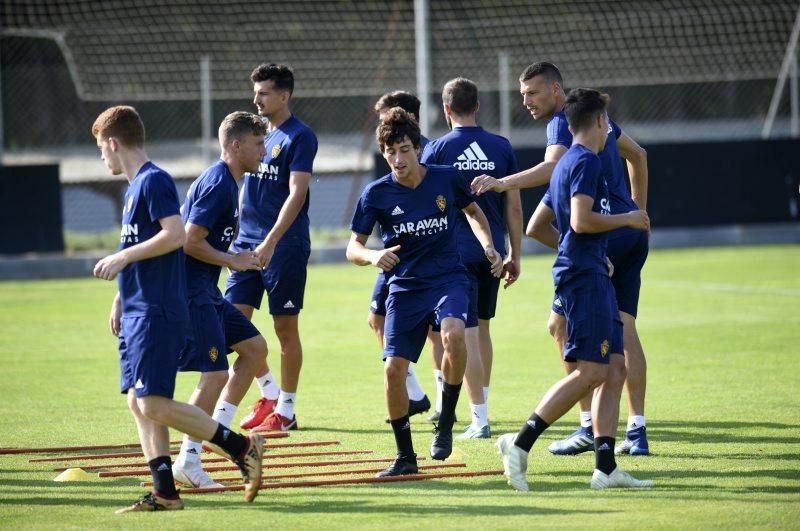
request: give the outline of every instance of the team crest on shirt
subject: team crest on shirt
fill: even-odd
[[[216,347],[212,347],[209,351],[209,357],[213,363],[218,359],[218,350]]]
[[[276,158],[280,154],[281,148],[281,144],[277,144],[273,146],[271,153],[272,158]]]
[[[446,200],[444,196],[439,194],[436,198],[436,203],[440,211],[444,212],[446,207]]]
[[[608,354],[609,348],[609,340],[605,340],[601,343],[600,348],[600,352],[602,357],[604,357]]]

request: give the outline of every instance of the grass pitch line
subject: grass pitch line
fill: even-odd
[[[82,454],[66,456],[32,458],[28,460],[29,463],[42,462],[51,462],[70,461],[83,459],[88,460],[131,458],[144,456],[143,452],[123,452],[121,453],[93,454]],[[325,446],[339,445],[340,441],[311,441],[309,442],[296,442],[288,443],[266,444],[264,446],[265,450],[281,448],[300,447]],[[174,455],[179,454],[179,450],[171,450],[169,454]]]
[[[306,457],[371,454],[373,450],[349,450],[347,451],[300,452],[276,454],[264,454],[263,459],[276,459]],[[147,466],[147,463],[138,462],[132,463],[118,463],[106,463],[86,465],[79,465],[79,467],[85,470],[116,469],[121,468],[134,468]],[[230,459],[222,457],[215,457],[202,460],[206,463],[230,462]],[[59,467],[52,469],[57,472],[63,471],[70,467]]]
[[[374,474],[383,470],[385,468],[363,468],[357,469],[336,470],[317,472],[309,472],[267,475],[262,476],[262,480],[286,479],[306,477],[327,476],[359,474]],[[442,463],[444,464],[418,465],[419,469],[460,468],[468,466],[464,463]],[[223,483],[242,482],[242,476],[232,477],[217,477],[212,479],[217,482]],[[153,486],[153,481],[145,481],[139,484],[143,487]]]
[[[270,463],[266,468],[270,469],[285,468],[318,467],[338,466],[343,465],[369,463],[382,463],[394,461],[395,457],[361,459],[334,461],[319,461]],[[112,471],[99,471],[98,477],[107,477],[150,476],[151,472],[149,468],[134,470]],[[209,466],[204,468],[207,472],[228,471],[239,471],[238,466],[229,465],[227,466]],[[418,461],[426,459],[423,457],[417,457]]]
[[[137,448],[141,448],[140,442],[134,443],[109,444],[97,445],[84,445],[72,446],[27,448],[23,447],[9,448],[0,448],[0,455],[9,455],[35,453],[56,453],[81,451],[114,449]],[[291,436],[288,432],[270,432],[261,434],[266,439],[283,438]],[[182,440],[170,441],[170,445],[180,445]]]
[[[415,474],[399,476],[381,477],[371,477],[304,481],[265,483],[261,485],[260,490],[272,489],[343,485],[399,482],[464,477],[473,477],[495,475],[503,475],[502,469],[492,471],[456,472],[449,472],[426,474]],[[245,485],[236,485],[212,488],[196,489],[198,488],[181,489],[181,494],[197,494],[243,490]]]

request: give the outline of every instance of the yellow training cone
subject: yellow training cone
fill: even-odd
[[[76,481],[84,481],[91,480],[93,477],[87,472],[80,468],[69,468],[57,476],[53,481],[59,482]]]

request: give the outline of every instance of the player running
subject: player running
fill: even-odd
[[[612,279],[622,320],[626,366],[629,416],[626,438],[617,448],[617,452],[644,455],[649,453],[644,414],[646,379],[646,360],[636,328],[636,322],[642,270],[648,254],[649,232],[624,227],[609,233],[608,256],[614,268]],[[520,76],[520,89],[525,105],[535,120],[548,119],[545,160],[535,167],[502,179],[482,176],[473,181],[473,189],[478,194],[490,189],[495,191],[539,186],[548,182],[554,166],[572,144],[572,137],[563,110],[565,98],[561,74],[555,65],[545,62],[529,65]],[[606,145],[599,155],[603,166],[603,173],[609,187],[612,213],[622,213],[646,208],[648,176],[646,152],[611,120]],[[574,454],[593,450],[592,432],[591,396],[587,395],[580,400],[580,427],[564,440],[552,443],[548,449],[555,454]],[[550,225],[555,215],[546,203],[540,203],[528,225],[527,234],[554,248],[556,244]],[[574,361],[562,357],[567,336],[566,323],[559,301],[555,299],[547,326],[558,347],[567,373],[575,369]],[[626,160],[630,176],[631,192],[627,189],[621,157]]]
[[[397,448],[397,459],[378,477],[417,473],[418,468],[412,442],[405,382],[408,365],[418,360],[431,322],[439,322],[445,351],[442,366],[444,375],[442,411],[430,449],[431,458],[445,460],[451,453],[454,416],[466,364],[465,323],[468,311],[468,281],[459,257],[454,230],[456,212],[462,209],[481,243],[494,275],[499,276],[502,270],[502,258],[494,248],[487,220],[469,193],[468,185],[458,169],[448,166],[426,166],[418,163],[420,135],[418,123],[404,110],[395,107],[382,120],[376,132],[377,143],[392,172],[366,186],[357,204],[351,225],[352,234],[347,250],[347,259],[358,265],[374,265],[389,273],[384,353],[386,401]],[[364,246],[377,221],[385,249],[373,250]]]
[[[310,128],[291,113],[289,105],[294,87],[294,74],[288,66],[275,64],[261,64],[251,74],[258,114],[268,121],[268,132],[264,142],[266,153],[257,172],[245,174],[241,198],[240,230],[233,246],[235,252],[255,252],[262,270],[233,271],[227,280],[225,298],[251,319],[255,309],[259,308],[265,291],[268,295],[269,310],[281,350],[281,379],[279,388],[266,362],[255,372],[262,397],[253,406],[253,412],[243,419],[240,426],[258,432],[288,431],[299,428],[295,414],[296,396],[303,357],[298,325],[299,314],[303,304],[310,247],[309,220],[309,185],[318,144],[316,136]]]
[[[561,303],[568,325],[568,335],[564,356],[576,359],[576,369],[550,388],[518,434],[509,433],[500,437],[497,442],[509,484],[520,492],[529,490],[526,476],[528,455],[537,438],[588,392],[593,392],[595,468],[590,487],[597,489],[616,487],[640,488],[653,486],[652,481],[640,481],[618,468],[614,458],[614,441],[619,413],[619,401],[625,378],[625,362],[622,353],[622,329],[613,288],[606,268],[605,251],[608,231],[627,226],[643,230],[649,230],[649,219],[645,211],[637,210],[621,214],[611,214],[609,194],[598,155],[607,141],[609,122],[606,112],[608,96],[591,89],[573,89],[565,101],[564,112],[574,136],[573,144],[556,165],[548,189],[559,235],[557,256],[553,268],[556,297]]]
[[[384,326],[386,311],[385,305],[389,290],[385,272],[379,271],[373,287],[368,318],[368,324],[375,334],[381,348],[384,346]],[[374,106],[374,110],[380,121],[389,110],[395,107],[399,107],[406,111],[417,121],[421,102],[413,93],[398,90],[382,95]],[[406,385],[409,398],[409,417],[430,410],[431,403],[421,386],[415,372],[413,364],[409,364]],[[438,368],[441,362],[442,350],[439,333],[430,331],[429,335],[435,366],[434,375],[439,377],[437,381],[437,411],[441,410],[441,372]],[[420,148],[423,149],[430,141],[420,134]],[[389,423],[391,419],[387,417],[385,422]]]
[[[112,334],[119,337],[121,392],[127,395],[128,405],[135,419],[143,451],[151,471],[154,489],[131,506],[121,509],[116,513],[183,509],[183,503],[175,486],[171,465],[168,427],[217,445],[225,451],[241,470],[245,481],[245,500],[254,501],[261,483],[263,437],[259,435],[241,436],[215,421],[198,407],[172,400],[179,355],[184,344],[186,323],[188,319],[183,250],[185,234],[179,211],[177,191],[171,176],[150,161],[144,149],[144,126],[135,108],[117,105],[98,115],[91,129],[102,158],[112,175],[125,174],[130,184],[124,200],[121,237],[119,251],[100,260],[94,267],[93,276],[106,280],[118,279],[119,290],[112,304],[109,322]]]
[[[500,280],[492,274],[483,249],[463,215],[456,214],[456,235],[458,239],[458,250],[470,281],[470,310],[466,325],[467,364],[465,378],[471,411],[471,422],[458,439],[489,438],[488,399],[493,353],[489,324],[495,313]],[[470,183],[475,176],[485,173],[500,177],[518,172],[517,161],[512,147],[506,138],[490,133],[477,125],[476,116],[480,106],[477,86],[470,80],[456,77],[445,84],[442,93],[443,110],[452,132],[432,142],[423,150],[421,163],[451,165],[460,169]],[[475,199],[489,221],[494,248],[502,255],[507,255],[503,270],[507,275],[506,288],[517,280],[520,273],[520,252],[522,225],[522,211],[519,190],[513,190],[505,193],[487,192]],[[506,252],[506,227],[509,235],[510,253]]]
[[[230,427],[239,404],[249,388],[257,370],[264,364],[267,353],[267,342],[252,323],[237,309],[224,299],[217,285],[222,265],[234,271],[260,270],[260,263],[253,252],[232,253],[228,250],[237,230],[239,206],[237,184],[245,172],[255,172],[265,152],[264,141],[266,126],[258,116],[245,112],[236,112],[227,116],[220,125],[218,134],[221,150],[221,159],[208,168],[190,187],[182,209],[182,216],[187,237],[184,247],[190,322],[187,332],[187,344],[180,358],[180,370],[201,372],[200,382],[188,402],[201,408],[224,426]],[[220,486],[202,468],[200,458],[202,441],[186,435],[183,439],[179,455],[173,466],[173,477],[184,485],[203,488]],[[229,380],[227,354],[234,350],[238,355]]]

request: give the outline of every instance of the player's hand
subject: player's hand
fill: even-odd
[[[650,231],[650,220],[648,215],[646,211],[642,210],[628,212],[629,220],[628,226],[642,230]]]
[[[506,289],[518,280],[520,274],[521,266],[519,258],[513,258],[509,257],[505,262],[503,266],[503,274],[501,278],[505,278],[505,282],[502,288]]]
[[[489,191],[502,192],[503,188],[502,183],[497,179],[488,175],[480,175],[475,177],[471,183],[471,189],[477,196]]]
[[[614,266],[610,259],[609,259],[607,255],[605,259],[608,271],[608,276],[611,277],[613,276],[614,272],[615,271]]]
[[[240,272],[250,270],[257,270],[261,269],[261,264],[257,255],[253,252],[245,251],[246,252],[231,253],[231,261],[229,269],[235,271]]]
[[[111,333],[115,336],[119,336],[120,328],[120,323],[122,311],[121,308],[121,302],[120,298],[119,293],[117,293],[112,303],[110,312],[109,321],[109,325]]]
[[[258,260],[261,269],[265,269],[268,267],[272,257],[274,253],[275,248],[273,244],[270,244],[264,241],[255,248],[254,253]]]
[[[94,277],[106,280],[114,280],[119,272],[128,264],[124,254],[121,252],[109,255],[98,261],[93,270]]]
[[[398,264],[400,260],[396,253],[400,250],[401,246],[397,245],[392,247],[384,249],[380,251],[374,251],[370,260],[371,264],[385,271],[389,271]]]
[[[491,272],[493,276],[497,278],[501,278],[503,271],[503,260],[501,255],[495,250],[493,246],[489,246],[485,248],[485,254],[486,258],[490,261],[491,265]]]

